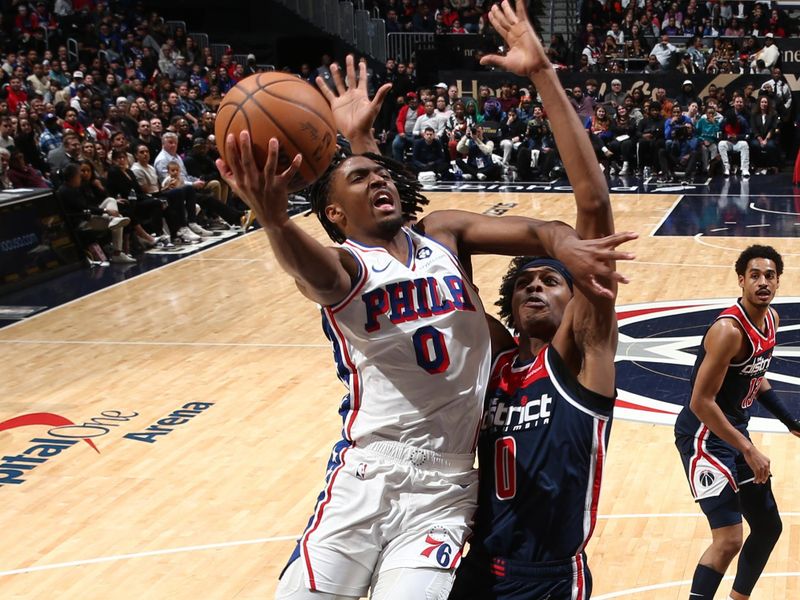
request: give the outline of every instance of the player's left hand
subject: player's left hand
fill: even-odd
[[[552,66],[542,45],[529,20],[524,0],[516,0],[516,9],[512,8],[508,0],[504,0],[500,5],[494,4],[489,14],[489,20],[497,32],[503,37],[508,49],[506,55],[492,54],[481,57],[480,64],[495,66],[518,75],[530,78],[545,69],[551,69]]]
[[[346,57],[346,67],[347,85],[342,75],[341,69],[337,63],[332,64],[330,68],[334,84],[336,88],[336,94],[329,88],[322,77],[316,77],[317,85],[330,104],[337,129],[349,140],[359,137],[371,136],[371,129],[385,98],[392,86],[388,83],[381,86],[372,100],[369,99],[367,84],[368,76],[366,62],[360,63],[358,77],[356,77],[355,62],[354,56],[351,54]]]
[[[586,240],[573,237],[564,237],[559,244],[557,255],[573,276],[575,284],[586,294],[614,299],[616,283],[626,284],[630,281],[627,277],[616,271],[615,261],[626,260],[635,260],[635,254],[628,252],[617,251],[617,246],[638,238],[638,234],[634,232],[619,232],[601,238]]]

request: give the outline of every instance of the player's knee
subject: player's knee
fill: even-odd
[[[771,548],[778,540],[782,532],[782,521],[778,512],[775,510],[758,516],[756,519],[750,519],[751,535],[756,535],[762,541],[764,545],[769,544]]]
[[[735,528],[723,535],[715,537],[713,544],[714,548],[726,562],[730,562],[741,550],[743,543],[743,536],[741,528]]]

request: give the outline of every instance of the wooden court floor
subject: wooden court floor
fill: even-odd
[[[338,404],[342,394],[316,308],[302,297],[276,265],[264,235],[258,231],[0,331],[0,421],[44,412],[65,420],[0,431],[0,532],[0,599],[271,598],[279,572],[307,520],[322,482],[327,456],[339,433]],[[595,599],[684,599],[697,558],[710,539],[706,523],[690,499],[669,427],[617,420],[612,432],[597,529],[588,551],[595,582]],[[617,228],[636,230],[642,237],[630,245],[639,259],[622,267],[634,282],[620,290],[618,305],[671,300],[735,297],[738,289],[732,265],[739,251],[756,240],[743,238],[650,237],[653,230],[676,200],[675,196],[618,195],[613,197]],[[796,477],[798,440],[784,434],[754,434],[754,439],[772,460],[776,495],[784,517],[784,533],[752,598],[781,600],[800,597],[800,483]],[[573,198],[564,194],[438,194],[431,194],[431,209],[455,207],[483,212],[499,202],[517,204],[508,213],[574,222]],[[485,305],[491,307],[508,258],[479,257],[473,265]],[[771,239],[788,263],[778,294],[800,297],[798,239]],[[297,220],[321,239],[324,235],[313,217]],[[47,456],[38,463],[24,462],[25,457]],[[53,418],[40,416],[28,417],[34,424]],[[80,438],[89,435],[94,448]]]

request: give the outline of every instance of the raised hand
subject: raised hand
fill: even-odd
[[[573,276],[575,284],[585,293],[611,299],[615,297],[614,289],[617,283],[628,284],[630,279],[616,271],[616,261],[623,260],[634,260],[636,256],[632,253],[617,251],[617,246],[638,238],[638,234],[634,232],[619,232],[600,238],[585,240],[572,237],[564,237],[557,249],[557,254]],[[601,281],[608,282],[605,286]]]
[[[494,5],[489,14],[489,19],[493,27],[503,38],[506,43],[507,51],[506,55],[491,54],[481,58],[481,64],[495,66],[507,71],[529,78],[542,70],[553,68],[544,49],[529,20],[525,6],[525,0],[516,0],[516,9],[512,8],[508,0],[504,0],[500,5]]]
[[[322,77],[316,77],[317,85],[330,104],[337,128],[348,140],[352,140],[372,136],[371,129],[385,98],[391,87],[389,83],[383,85],[377,92],[372,100],[369,99],[367,87],[367,66],[365,62],[360,63],[358,81],[356,77],[355,62],[353,54],[346,56],[346,72],[349,89],[346,85],[339,66],[336,62],[330,68],[334,84],[336,88],[336,94],[329,88]]]
[[[266,165],[260,170],[254,158],[249,132],[245,130],[240,133],[238,144],[233,134],[229,134],[225,142],[226,155],[229,163],[217,158],[216,165],[221,175],[237,196],[241,198],[255,213],[259,222],[263,227],[278,226],[288,220],[288,186],[302,163],[302,156],[297,154],[288,168],[281,172],[277,171],[279,144],[276,138],[269,139]]]

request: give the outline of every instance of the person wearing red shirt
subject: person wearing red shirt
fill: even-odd
[[[423,106],[418,105],[418,98],[416,93],[412,91],[406,94],[406,103],[401,107],[396,120],[396,134],[392,144],[392,150],[393,156],[398,162],[403,162],[403,156],[406,150],[412,146],[413,142],[412,136],[414,127],[417,119],[425,112]],[[416,112],[416,117],[410,116],[408,112]]]
[[[7,91],[7,99],[9,114],[16,115],[20,106],[27,103],[28,99],[27,93],[23,87],[20,78],[15,76],[10,79]]]

